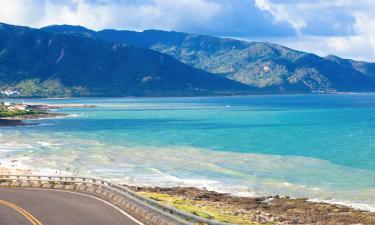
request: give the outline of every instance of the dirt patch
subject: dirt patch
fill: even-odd
[[[175,206],[176,202],[180,204],[184,201],[188,204],[196,207],[202,210],[208,209],[212,214],[212,210],[217,210],[228,215],[228,222],[236,222],[239,224],[277,224],[284,225],[291,224],[295,225],[299,224],[310,225],[352,225],[356,224],[371,225],[375,225],[375,213],[354,209],[346,206],[324,203],[319,203],[311,202],[304,198],[300,198],[294,199],[286,197],[273,196],[252,198],[250,197],[239,197],[228,194],[219,193],[211,191],[188,187],[163,188],[157,187],[128,187],[134,190],[142,193],[146,196],[158,198],[168,204]],[[236,217],[242,218],[242,220],[234,221]],[[159,198],[157,194],[163,194]],[[169,195],[170,201],[168,200]]]

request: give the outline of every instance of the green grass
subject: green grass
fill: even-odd
[[[181,197],[158,193],[150,192],[140,192],[141,195],[148,197],[155,200],[174,207],[182,211],[188,212],[206,219],[213,219],[218,221],[236,224],[243,225],[275,225],[271,223],[261,224],[251,220],[245,216],[241,215],[237,215],[229,209],[223,207],[206,204],[201,200],[197,200],[185,199]]]
[[[48,112],[36,110],[26,110],[28,111],[20,110],[11,111],[5,110],[0,110],[0,118],[6,118],[20,116],[30,115],[41,114],[45,114]]]

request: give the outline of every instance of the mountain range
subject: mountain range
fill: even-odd
[[[56,97],[79,96],[169,96],[202,95],[222,95],[248,93],[255,89],[246,85],[194,68],[179,61],[170,56],[152,50],[80,36],[61,33],[52,33],[37,29],[1,24],[0,29],[0,90],[15,89],[24,97]]]
[[[110,30],[94,31],[80,26],[54,25],[39,29],[1,24],[0,29],[0,89],[10,89],[15,88],[25,96],[55,97],[68,96],[165,96],[222,95],[268,93],[352,92],[375,92],[375,63],[350,60],[331,55],[321,57],[314,54],[298,51],[280,45],[264,42],[250,42],[227,38],[219,38],[211,36],[153,30],[140,32],[121,30]]]
[[[155,50],[169,55],[191,66],[255,87],[263,88],[267,87],[277,93],[314,92],[363,92],[375,90],[375,63],[361,62],[330,55],[326,57],[320,57],[314,54],[293,50],[280,45],[264,42],[250,42],[227,38],[220,38],[203,35],[190,34],[178,32],[170,32],[155,30],[147,30],[142,32],[111,30],[104,30],[96,32],[79,26],[72,26],[63,25],[59,26],[50,26],[42,29],[52,32],[73,34],[120,43],[125,43],[131,45]]]

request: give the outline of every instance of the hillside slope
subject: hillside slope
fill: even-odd
[[[343,59],[337,56],[332,55],[328,55],[324,58],[326,59],[341,65],[342,66],[346,68],[353,69],[358,71],[366,75],[371,76],[375,76],[375,63],[371,63],[363,61],[357,61],[349,59]]]
[[[225,38],[220,38],[176,32],[170,32],[154,30],[147,30],[142,32],[109,30],[104,30],[96,32],[85,28],[64,25],[43,28],[50,32],[77,34],[103,39],[118,43],[125,43],[136,46],[152,49],[169,55],[191,66],[235,80],[256,87],[272,87],[281,92],[301,92],[322,91],[326,92],[343,91],[363,92],[363,91],[375,91],[374,64],[341,59],[352,66],[346,66],[330,58],[324,58],[316,55],[290,49],[279,45],[262,42],[248,42]]]
[[[52,33],[41,30],[4,24],[0,24],[0,90],[13,89],[20,91],[22,96],[60,97],[67,96],[127,96],[131,95],[144,96],[175,96],[249,93],[252,89],[245,85],[209,73],[201,70],[192,68],[169,56],[152,50],[130,46],[123,44],[118,44],[79,35]]]

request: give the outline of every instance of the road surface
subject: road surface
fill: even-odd
[[[12,188],[0,188],[0,224],[3,225],[138,225],[142,224],[124,212],[110,204],[102,200],[95,197],[78,193],[52,190]]]

